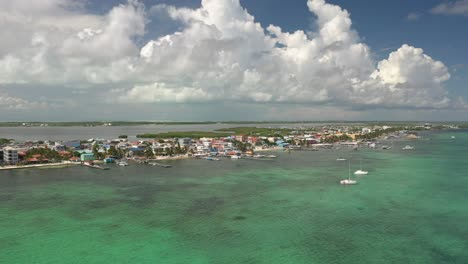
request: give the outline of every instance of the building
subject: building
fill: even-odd
[[[94,154],[92,153],[82,153],[80,157],[82,162],[88,161],[92,161],[95,160]]]
[[[192,139],[190,138],[180,138],[179,137],[178,142],[181,147],[188,146],[192,143]]]
[[[10,165],[14,165],[18,164],[19,160],[18,155],[18,149],[10,147],[7,147],[3,149],[3,158],[4,164]]]
[[[68,148],[79,149],[81,147],[81,143],[80,140],[71,140],[73,141],[69,141],[63,142],[62,146],[63,144],[63,146]]]
[[[364,134],[368,134],[372,132],[373,131],[369,128],[362,128],[361,133]]]

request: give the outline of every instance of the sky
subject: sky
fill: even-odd
[[[0,121],[75,121],[110,120],[194,121],[369,120],[468,121],[468,51],[468,0],[417,0],[413,1],[357,0],[143,0],[92,0],[82,1],[68,0],[16,1],[0,0],[0,64]]]

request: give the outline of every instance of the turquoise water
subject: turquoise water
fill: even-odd
[[[46,169],[0,172],[0,263],[266,263],[468,263],[468,159],[468,132],[429,134],[430,140],[411,142],[416,148],[413,152],[400,150],[407,142],[395,142],[394,149],[389,151],[349,150],[309,152],[278,153],[279,157],[276,161],[228,160],[217,162],[201,160],[173,161],[171,169],[140,165],[125,167],[114,166],[108,172],[82,168]],[[340,186],[338,181],[348,175],[347,163],[334,160],[339,156],[351,158],[354,171],[359,167],[359,160],[363,158],[363,167],[371,173],[358,178],[359,184],[355,186]],[[451,140],[450,135],[456,135],[457,140]]]

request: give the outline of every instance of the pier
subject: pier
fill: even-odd
[[[84,164],[80,164],[83,166],[96,169],[103,170],[108,170],[111,168],[105,167],[103,167],[98,165],[94,165],[83,163]]]
[[[153,162],[148,164],[151,164],[149,165],[156,166],[166,168],[171,168],[172,166],[173,165],[164,164]]]

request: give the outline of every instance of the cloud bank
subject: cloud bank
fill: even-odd
[[[452,15],[468,15],[468,0],[459,0],[455,1],[451,1],[442,3],[438,5],[431,9],[431,13],[435,14]]]
[[[105,95],[108,103],[192,103],[227,102],[324,105],[346,108],[449,108],[456,105],[443,85],[450,77],[447,66],[424,53],[422,49],[405,44],[389,54],[388,58],[380,61],[373,58],[371,49],[364,43],[352,26],[350,15],[346,10],[321,0],[307,0],[307,7],[316,18],[317,32],[285,32],[277,25],[264,27],[236,0],[201,0],[201,8],[193,9],[162,5],[149,7],[159,12],[149,12],[147,7],[135,0],[117,6],[104,15],[87,14],[85,7],[71,0],[47,0],[34,4],[26,0],[9,1],[0,0],[1,35],[14,37],[0,43],[0,86],[7,87],[12,84],[31,85],[65,85],[74,91],[78,88],[96,89],[95,93]],[[166,12],[174,23],[183,24],[179,31],[140,43],[149,37],[146,26],[154,13]],[[104,85],[112,90],[98,91]]]

